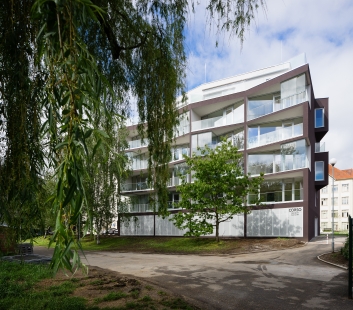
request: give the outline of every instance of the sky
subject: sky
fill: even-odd
[[[195,14],[189,14],[188,27],[186,33],[186,51],[188,56],[187,75],[186,85],[189,90],[203,83],[220,79],[278,64],[287,60],[301,53],[305,53],[309,65],[315,97],[320,98],[329,97],[329,131],[323,139],[330,158],[337,158],[336,167],[340,169],[353,168],[353,91],[353,57],[353,0],[267,0],[265,12],[261,7],[257,12],[255,20],[249,28],[245,35],[245,40],[241,48],[240,40],[227,34],[217,37],[214,30],[210,30],[207,20],[205,5],[209,0],[199,0]],[[218,47],[215,46],[218,39]]]

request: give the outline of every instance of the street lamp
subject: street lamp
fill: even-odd
[[[332,253],[334,253],[334,167],[337,161],[336,158],[332,158],[330,161],[330,163],[332,167],[332,201]]]

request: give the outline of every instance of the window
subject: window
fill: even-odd
[[[337,218],[338,218],[338,211],[336,210],[332,212],[332,217]]]
[[[342,205],[348,205],[348,197],[342,197]]]
[[[336,185],[333,186],[333,191],[336,192],[338,191],[338,186]]]
[[[315,109],[315,128],[325,127],[324,126],[324,109],[322,108],[318,108],[320,109]]]
[[[333,200],[333,203],[336,207],[338,204],[338,197],[335,197],[331,200]]]
[[[327,228],[328,228],[328,223],[326,222],[321,222],[321,227],[322,229]]]
[[[342,216],[343,218],[347,218],[349,214],[348,210],[342,210]]]
[[[329,200],[326,198],[322,198],[321,201],[321,205],[323,206],[327,206],[327,202]]]
[[[323,219],[327,219],[327,215],[328,211],[327,210],[323,210],[322,212],[321,210],[321,218]]]
[[[349,225],[348,222],[345,222],[341,224],[341,230],[348,230],[349,229]]]
[[[342,192],[348,192],[349,190],[349,184],[342,184]]]
[[[323,181],[324,179],[324,162],[322,161],[318,161],[320,162],[315,162],[315,181]]]
[[[325,187],[322,189],[322,193],[325,194],[327,193],[327,187]]]

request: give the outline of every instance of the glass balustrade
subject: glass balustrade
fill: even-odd
[[[144,139],[144,141],[142,144],[141,140],[138,140],[128,141],[128,144],[130,149],[135,148],[146,146],[148,145],[148,139]]]
[[[320,143],[320,142],[316,143],[315,144],[315,153],[325,152],[325,142],[321,144]]]
[[[176,149],[172,150],[172,162],[184,159],[184,155],[186,156],[190,156],[190,148],[182,148],[180,149]]]
[[[151,189],[148,185],[148,183],[146,182],[136,182],[134,183],[126,183],[122,185],[122,190],[123,192],[130,191],[135,191]]]
[[[130,204],[128,207],[128,212],[134,213],[153,212],[153,206],[149,204]],[[178,209],[178,201],[168,201],[167,204],[167,208],[170,209]],[[159,208],[158,204],[154,207],[156,207],[156,210],[154,211],[158,212]]]
[[[303,134],[303,125],[302,123],[300,124],[296,124],[293,126],[293,130],[292,131],[292,127],[280,128],[271,132],[248,138],[248,148],[251,148],[260,146],[277,142],[283,140],[288,139],[299,136]]]
[[[285,98],[278,98],[271,100],[248,100],[248,121],[259,117],[265,115],[287,108],[301,103],[307,100],[306,90],[302,92]]]

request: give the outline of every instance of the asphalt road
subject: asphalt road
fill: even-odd
[[[145,254],[110,252],[86,252],[87,264],[116,271],[123,274],[139,277],[187,298],[203,309],[353,309],[353,301],[347,299],[347,271],[321,262],[316,257],[320,254],[331,251],[331,243],[327,244],[325,239],[317,239],[300,248],[277,251],[237,255],[212,256]],[[337,248],[341,246],[345,238],[336,238]],[[37,251],[43,251],[35,247],[35,253],[42,254]]]

